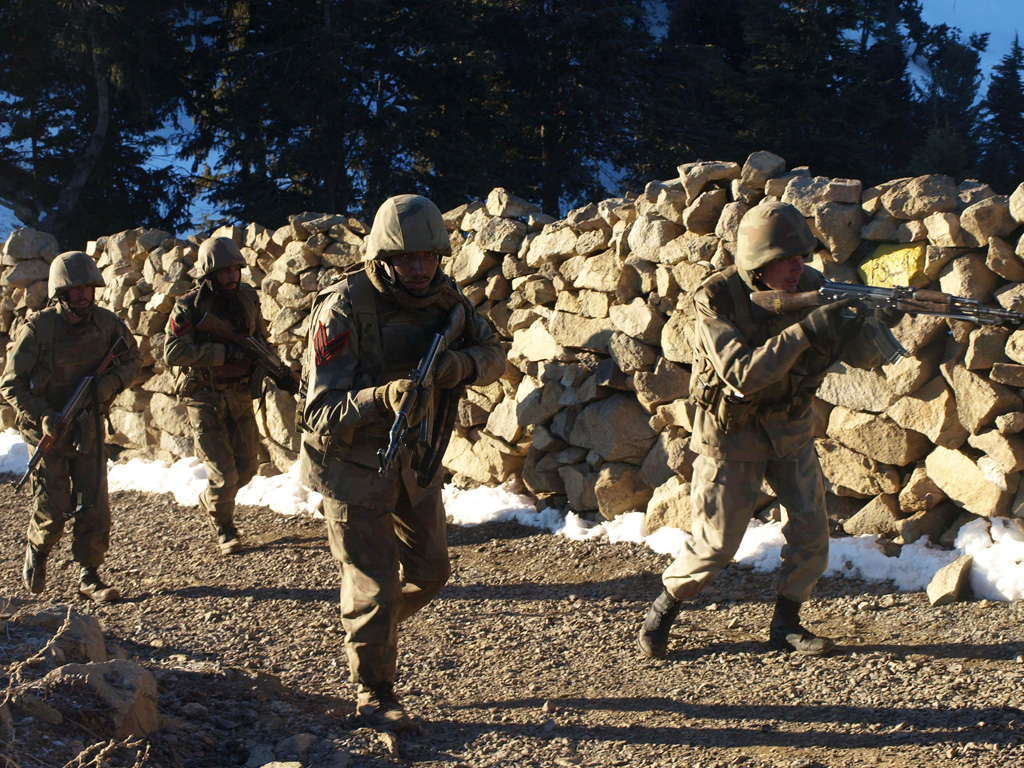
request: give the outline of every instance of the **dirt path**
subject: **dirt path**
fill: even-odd
[[[28,503],[2,486],[0,502],[8,520],[0,540],[4,563],[0,595],[15,597],[15,606],[65,604],[98,617],[110,643],[157,675],[163,729],[153,736],[149,764],[172,767],[253,766],[292,759],[304,766],[583,766],[903,766],[1024,766],[1024,604],[970,602],[932,610],[923,594],[894,594],[884,585],[824,579],[805,615],[815,627],[843,643],[841,652],[828,659],[802,659],[767,651],[763,642],[773,599],[772,576],[732,567],[680,617],[671,657],[662,663],[640,659],[633,637],[667,560],[636,545],[574,542],[511,523],[449,529],[455,575],[439,600],[402,627],[399,692],[422,726],[399,741],[361,727],[354,719],[337,607],[338,574],[328,552],[321,522],[244,507],[239,518],[249,550],[228,559],[217,555],[210,530],[194,508],[180,508],[171,497],[116,492],[114,542],[104,571],[128,596],[122,604],[99,607],[76,598],[77,574],[64,539],[52,558],[47,589],[40,601],[28,599],[19,582]],[[5,752],[23,766],[61,766],[94,738],[70,719],[57,727],[15,718],[15,742]],[[7,658],[19,643],[19,627],[12,621],[0,643]]]

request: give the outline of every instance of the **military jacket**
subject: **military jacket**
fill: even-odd
[[[207,389],[218,389],[245,382],[253,370],[250,360],[226,364],[227,344],[195,328],[205,314],[209,312],[231,322],[235,331],[244,336],[255,335],[263,341],[267,335],[260,311],[258,294],[252,286],[241,282],[237,295],[242,311],[243,318],[233,319],[227,314],[213,289],[205,284],[182,296],[176,303],[168,319],[163,357],[166,364],[175,367],[176,390],[180,398],[187,399]]]
[[[311,317],[309,343],[304,367],[307,385],[303,417],[302,474],[304,483],[334,498],[356,502],[356,497],[369,496],[372,501],[373,489],[365,488],[365,480],[356,485],[344,468],[347,463],[374,469],[378,466],[376,451],[387,446],[393,416],[378,411],[373,394],[375,388],[391,381],[409,377],[427,351],[435,334],[443,330],[449,313],[437,307],[405,310],[382,296],[372,285],[364,272],[357,272],[319,294]],[[468,312],[461,350],[473,357],[478,377],[468,384],[486,385],[497,380],[505,370],[504,352],[491,326],[474,311]],[[403,446],[401,460],[408,465],[409,450]],[[441,393],[436,387],[433,396],[438,399]]]
[[[832,361],[812,348],[800,322],[812,309],[777,316],[759,308],[748,299],[752,290],[734,267],[710,276],[695,293],[696,318],[693,368],[694,384],[701,378],[715,376],[724,386],[723,396],[733,397],[739,407],[750,407],[750,417],[740,429],[726,431],[713,413],[697,407],[690,447],[694,452],[723,460],[756,461],[787,456],[813,439],[812,396]],[[845,347],[840,358],[853,367],[874,368],[883,362],[882,356],[861,333]],[[820,273],[806,266],[797,291],[817,290],[824,281]]]
[[[96,306],[87,319],[73,325],[66,320],[66,311],[61,305],[49,306],[22,324],[17,333],[0,382],[0,392],[17,411],[19,426],[24,434],[35,442],[41,435],[40,422],[44,416],[54,414],[63,408],[83,378],[94,372],[119,337],[125,341],[122,349],[103,376],[115,378],[118,391],[128,388],[138,380],[141,370],[141,356],[134,337],[122,320],[109,310]],[[106,410],[110,403],[100,403],[101,409]]]

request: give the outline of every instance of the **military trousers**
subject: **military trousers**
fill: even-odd
[[[187,402],[187,409],[197,454],[204,464],[208,478],[207,488],[200,494],[200,504],[210,515],[215,525],[232,524],[234,515],[236,493],[251,480],[258,468],[259,435],[248,385],[243,383],[223,390],[210,389],[193,394]]]
[[[694,463],[691,496],[694,506],[692,538],[682,552],[663,574],[662,580],[666,590],[677,599],[685,600],[697,596],[734,557],[755,510],[762,479],[767,480],[783,506],[782,531],[786,541],[781,553],[781,566],[775,583],[779,594],[798,603],[804,602],[827,567],[828,559],[829,531],[824,499],[824,482],[812,440],[789,457],[762,461],[726,461],[700,455]]]
[[[324,497],[324,510],[329,543],[333,557],[340,562],[342,577],[340,600],[342,624],[346,632],[345,646],[353,683],[368,686],[395,681],[397,667],[398,625],[426,605],[439,593],[450,577],[451,571],[447,548],[445,513],[441,498],[441,474],[427,488],[411,497],[403,487],[398,494],[397,502],[387,508],[372,504],[363,497],[364,504],[355,504]],[[346,470],[376,474],[375,470],[347,464]]]
[[[97,437],[92,415],[88,413],[72,427],[71,440],[63,439],[41,460],[30,480],[33,500],[33,510],[27,533],[29,542],[39,551],[48,552],[56,545],[69,521],[72,525],[72,557],[80,566],[99,567],[103,563],[109,547],[111,520],[108,491],[105,444]]]

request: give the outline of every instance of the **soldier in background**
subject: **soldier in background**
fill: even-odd
[[[408,378],[457,304],[466,308],[466,322],[457,349],[444,352],[435,370],[434,385],[410,411],[409,425],[415,425],[431,404],[440,419],[454,410],[462,385],[494,383],[504,371],[504,354],[494,332],[438,265],[452,251],[442,215],[432,202],[422,196],[402,195],[388,199],[378,210],[367,242],[366,267],[318,294],[312,310],[305,372],[308,391],[300,407],[305,429],[302,444],[303,482],[324,494],[324,512],[332,555],[342,564],[341,611],[351,676],[358,687],[357,712],[372,726],[393,730],[408,728],[412,723],[395,694],[398,625],[436,597],[450,576],[445,516],[441,498],[443,472],[418,480],[413,468],[416,459],[428,459],[403,446],[389,475],[379,476],[377,450],[388,446],[390,429],[403,394],[413,387]],[[442,453],[453,423],[448,420],[435,454]]]
[[[253,363],[239,346],[218,340],[197,328],[204,315],[210,313],[226,320],[237,333],[265,340],[267,335],[260,311],[258,295],[253,287],[241,281],[241,270],[246,262],[237,244],[228,236],[205,240],[200,247],[194,274],[199,286],[178,300],[169,317],[166,329],[165,364],[176,367],[176,392],[179,402],[186,406],[197,453],[207,470],[208,484],[198,501],[214,523],[220,553],[227,555],[241,551],[242,544],[234,519],[236,493],[251,480],[258,468],[259,437],[250,391]]]
[[[799,610],[827,566],[829,535],[822,474],[814,446],[812,398],[828,367],[838,358],[857,367],[874,368],[884,359],[859,330],[865,319],[852,313],[850,300],[785,315],[772,315],[751,304],[750,293],[761,290],[810,291],[822,286],[823,275],[802,263],[817,243],[802,215],[791,205],[768,201],[750,210],[739,224],[735,266],[709,276],[695,294],[697,319],[690,393],[697,406],[690,446],[698,456],[694,464],[691,494],[694,504],[693,537],[662,577],[664,589],[647,614],[638,639],[641,652],[656,660],[666,656],[670,628],[685,601],[696,597],[733,558],[755,509],[763,479],[768,481],[784,508],[782,531],[786,540],[776,586],[778,595],[770,630],[772,648],[822,656],[834,647],[832,640],[816,636],[799,623]],[[868,322],[896,323],[903,314],[895,310],[879,310]]]
[[[95,383],[93,397],[85,412],[60,434],[50,453],[45,454],[30,479],[33,504],[23,576],[26,588],[36,595],[44,590],[46,560],[68,521],[72,521],[72,557],[81,567],[79,593],[99,603],[119,600],[119,590],[104,583],[98,573],[108,551],[111,519],[108,495],[104,425],[113,398],[137,380],[141,370],[141,357],[132,333],[114,313],[95,305],[95,289],[106,285],[94,260],[84,252],[62,252],[50,265],[48,284],[49,305],[19,328],[0,383],[0,392],[16,410],[19,430],[26,441],[37,445],[45,434],[56,435],[55,419],[85,377],[93,373],[120,337],[123,341],[120,354]]]

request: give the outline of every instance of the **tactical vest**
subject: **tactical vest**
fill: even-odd
[[[62,320],[57,307],[47,307],[31,321],[39,353],[38,363],[30,378],[30,388],[56,410],[62,409],[82,379],[93,373],[118,336],[121,322],[114,314],[100,307],[94,307],[89,319],[73,326]]]
[[[179,398],[186,399],[201,388],[221,388],[238,385],[247,381],[252,370],[252,363],[247,360],[243,363],[236,363],[231,371],[228,366],[221,366],[219,371],[210,367],[190,366],[174,366],[175,391]],[[185,295],[180,301],[185,305],[187,314],[192,326],[196,344],[212,342],[219,343],[225,342],[195,328],[206,312],[212,312],[220,317],[230,320],[227,316],[218,311],[211,289],[200,287]],[[245,315],[246,328],[234,328],[245,336],[255,335],[257,326],[257,315],[260,311],[254,289],[249,286],[239,287],[238,297]]]

